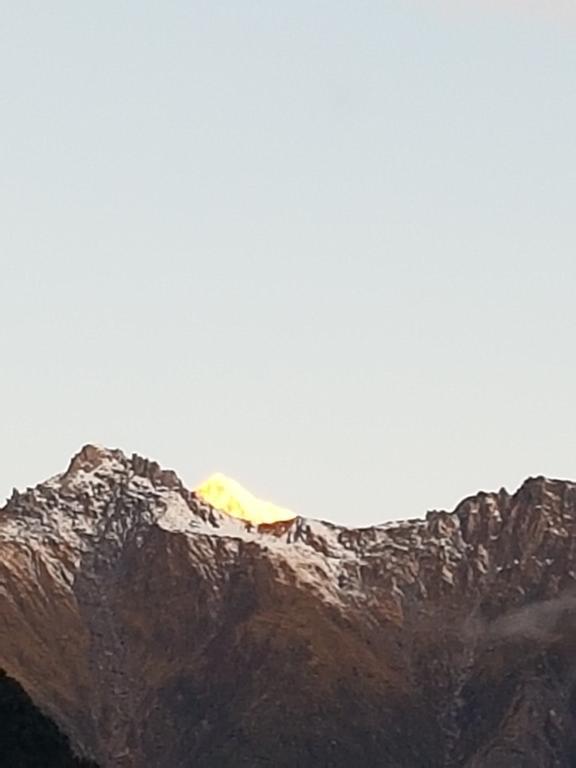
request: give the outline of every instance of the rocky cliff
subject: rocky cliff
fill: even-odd
[[[0,764],[8,766],[81,766],[91,761],[102,768],[290,768],[378,766],[382,768],[572,768],[576,767],[576,484],[540,478],[530,479],[515,493],[481,493],[462,502],[453,512],[429,512],[425,519],[353,530],[303,518],[257,527],[220,513],[184,487],[175,474],[139,457],[87,446],[74,458],[66,472],[22,493],[16,492],[0,512],[0,667],[5,673],[0,682]],[[45,761],[35,762],[29,745],[38,745]]]

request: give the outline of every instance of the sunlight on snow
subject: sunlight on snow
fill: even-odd
[[[294,519],[296,515],[289,510],[259,499],[254,496],[235,481],[220,473],[216,473],[195,489],[196,493],[212,506],[234,517],[256,524],[281,522]]]

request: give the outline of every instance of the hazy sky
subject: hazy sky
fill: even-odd
[[[255,492],[306,515],[357,524],[421,515],[429,508],[448,507],[478,489],[514,488],[529,474],[576,478],[576,2],[541,1],[261,0],[100,0],[96,3],[58,0],[0,0],[0,496],[59,472],[82,443],[95,442],[151,456],[195,485],[215,469],[232,475]]]

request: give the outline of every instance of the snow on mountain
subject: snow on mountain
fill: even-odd
[[[572,677],[563,671],[571,656],[573,628],[571,593],[576,579],[576,484],[533,477],[515,493],[481,493],[463,501],[453,512],[432,511],[423,519],[358,529],[297,517],[259,525],[221,512],[153,461],[90,445],[75,456],[65,472],[23,492],[16,492],[0,512],[0,666],[68,736],[76,749],[104,768],[153,768],[264,766],[433,766],[473,768],[507,766],[571,766]],[[547,632],[523,634],[533,605],[549,606],[533,616],[547,624]],[[535,731],[541,747],[528,746]]]

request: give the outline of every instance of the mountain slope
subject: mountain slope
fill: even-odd
[[[352,766],[474,768],[576,767],[574,670],[576,485],[538,478],[527,481],[517,493],[479,494],[462,502],[453,512],[430,512],[425,519],[361,529],[348,529],[302,518],[256,527],[218,512],[156,463],[87,445],[63,474],[12,498],[0,512],[0,666],[64,732],[79,753],[104,768],[282,766]]]

